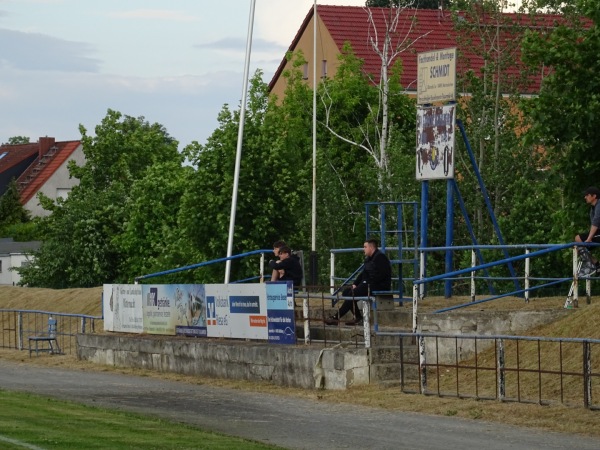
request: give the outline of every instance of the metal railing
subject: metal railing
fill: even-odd
[[[265,256],[266,253],[272,253],[272,250],[262,249],[252,251],[239,254],[228,257],[220,258],[213,260],[181,267],[135,277],[134,282],[137,283],[142,280],[160,276],[172,274],[204,267],[218,263],[226,262],[226,261],[239,259],[255,255],[260,255],[259,271],[259,275],[243,280],[237,282],[256,281],[264,278]]]
[[[558,403],[600,410],[600,355],[600,339],[586,339],[493,335],[454,335],[427,333],[382,332],[377,335],[399,337],[400,384],[402,392],[449,397],[495,400],[507,402],[534,403],[544,405]],[[418,352],[414,351],[414,345],[418,343]],[[465,352],[470,354],[465,358]]]
[[[74,314],[32,310],[0,309],[0,324],[2,328],[0,332],[0,348],[23,350],[28,348],[28,337],[48,333],[48,321],[51,317],[57,320],[57,328],[56,337],[62,352],[66,354],[76,353],[76,335],[80,333],[94,333],[96,328],[103,319],[99,317],[81,314]]]

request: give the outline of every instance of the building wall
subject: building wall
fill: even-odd
[[[335,74],[339,65],[338,56],[340,53],[328,30],[323,23],[318,17],[317,28],[317,80],[319,81],[322,76],[322,61],[326,60],[327,68],[327,77],[332,78]],[[307,83],[312,89],[313,83],[313,66],[314,18],[313,16],[298,42],[294,51],[302,50],[304,57],[308,61],[307,72]],[[277,95],[279,99],[283,99],[286,86],[286,80],[283,76],[279,76],[271,90],[271,94]],[[289,60],[285,66],[284,71],[292,69],[292,64]]]
[[[22,253],[13,253],[9,254],[0,254],[0,285],[17,285],[21,278],[18,272],[9,269],[16,267],[20,267],[30,261],[29,256]]]
[[[38,192],[41,192],[50,198],[55,200],[59,197],[65,198],[65,192],[70,190],[75,186],[79,184],[79,180],[69,177],[68,164],[70,160],[74,160],[79,165],[85,164],[85,157],[83,153],[83,147],[80,145],[72,154],[55,172],[42,187]],[[41,207],[36,193],[24,206],[34,217],[47,216],[51,213]]]

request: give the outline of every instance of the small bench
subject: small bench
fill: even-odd
[[[57,338],[57,320],[50,317],[48,321],[48,330],[46,334],[44,334],[33,336],[29,336],[29,356],[31,357],[33,350],[38,357],[40,352],[48,352],[51,354],[61,354],[61,350]],[[38,344],[48,342],[48,348],[44,347],[40,348]],[[34,347],[31,347],[33,343]]]

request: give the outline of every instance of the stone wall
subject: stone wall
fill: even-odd
[[[79,359],[86,360],[99,364],[121,367],[141,368],[163,372],[171,372],[228,379],[253,380],[264,380],[280,385],[306,388],[345,389],[351,386],[369,384],[369,351],[363,348],[354,349],[332,348],[322,349],[315,346],[285,346],[235,341],[216,341],[201,339],[179,338],[168,336],[145,336],[114,334],[83,334],[77,336],[77,354]]]

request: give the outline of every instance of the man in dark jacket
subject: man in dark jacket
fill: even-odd
[[[299,259],[294,254],[293,256],[291,250],[288,246],[284,246],[279,249],[278,255],[280,260],[269,262],[269,268],[278,272],[277,281],[285,281],[289,280],[294,282],[294,287],[298,287],[302,284],[303,272]]]
[[[378,249],[378,242],[374,239],[370,239],[364,242],[363,249],[366,257],[363,270],[354,282],[352,286],[345,289],[342,295],[348,297],[365,297],[370,295],[374,291],[387,291],[391,290],[391,264],[387,256]],[[357,305],[357,301],[351,300],[345,300],[336,315],[332,316],[325,320],[325,323],[329,325],[337,325],[341,317],[351,310],[353,314],[353,319],[347,322],[346,325],[358,325],[362,323],[363,318],[360,309]]]
[[[590,186],[583,192],[586,203],[590,205],[590,221],[591,223],[589,231],[581,233],[575,236],[575,241],[581,243],[600,243],[600,206],[598,206],[600,198],[600,189],[594,186]],[[600,269],[600,263],[597,258],[592,257],[592,261],[594,265],[594,270],[599,271]]]

